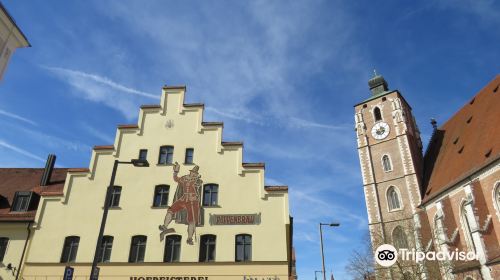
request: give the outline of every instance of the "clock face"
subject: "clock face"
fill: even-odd
[[[374,125],[371,131],[372,135],[375,139],[380,140],[385,138],[389,135],[390,129],[389,125],[387,123],[383,122],[379,122]]]

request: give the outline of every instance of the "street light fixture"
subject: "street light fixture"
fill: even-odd
[[[326,280],[325,266],[324,259],[323,240],[322,233],[322,226],[324,226],[337,227],[341,225],[338,223],[319,223],[320,239],[321,248],[322,264],[323,280]]]
[[[99,250],[102,245],[102,239],[108,214],[109,206],[109,201],[111,197],[112,188],[113,188],[115,180],[118,164],[131,164],[136,167],[148,167],[149,165],[148,161],[144,159],[133,159],[130,161],[123,161],[115,160],[114,163],[111,177],[109,186],[107,188],[104,204],[103,211],[99,233],[94,256],[90,277],[91,280],[98,280],[98,271],[97,267],[98,259],[98,254]]]

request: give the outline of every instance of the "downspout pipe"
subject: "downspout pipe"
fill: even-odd
[[[23,250],[21,258],[18,266],[18,270],[16,274],[16,278],[14,279],[18,280],[19,279],[19,275],[21,270],[21,268],[24,258],[28,243],[29,240],[31,235],[31,228],[32,222],[29,222],[27,228],[27,236],[25,244]]]

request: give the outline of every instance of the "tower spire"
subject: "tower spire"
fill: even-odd
[[[375,95],[388,91],[388,85],[383,76],[378,74],[377,75],[376,69],[373,70],[374,73],[374,77],[369,80],[368,83],[372,95]]]

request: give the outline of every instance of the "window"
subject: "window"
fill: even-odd
[[[129,262],[132,263],[143,262],[145,254],[147,237],[145,236],[133,236],[131,246],[129,258]]]
[[[461,209],[461,220],[465,238],[467,249],[472,252],[475,252],[475,248],[472,237],[470,222],[466,203],[463,203]]]
[[[101,247],[99,248],[98,255],[98,262],[109,262],[111,254],[113,243],[114,238],[111,236],[103,236],[101,243]]]
[[[24,212],[28,211],[31,194],[31,192],[16,192],[14,198],[12,207],[12,211],[20,212]]]
[[[194,149],[192,148],[188,148],[186,149],[185,158],[185,163],[188,164],[192,164],[193,162]]]
[[[397,249],[404,248],[408,248],[408,244],[407,237],[402,227],[401,226],[397,226],[393,231],[392,236],[393,244]]]
[[[383,168],[385,172],[387,172],[392,171],[392,167],[390,159],[388,155],[384,155],[382,158]]]
[[[202,235],[200,239],[200,244],[199,261],[202,262],[211,262],[215,261],[216,245],[216,236],[214,235]]]
[[[167,185],[159,185],[155,187],[154,199],[153,203],[153,207],[166,207],[168,204],[169,190],[169,186]]]
[[[80,237],[76,236],[70,236],[65,238],[65,240],[62,253],[60,262],[63,263],[73,262],[75,261],[78,249]]]
[[[377,107],[375,107],[373,113],[374,111],[374,115],[375,121],[381,121],[382,119],[381,112],[379,108]]]
[[[389,209],[390,210],[396,210],[401,208],[399,196],[397,191],[396,191],[395,187],[391,186],[388,190],[387,194],[387,198]]]
[[[207,184],[204,186],[203,201],[203,206],[213,206],[217,205],[218,195],[218,185],[216,184]]]
[[[113,186],[111,192],[111,196],[109,202],[109,207],[117,207],[119,206],[119,202],[120,200],[122,187],[118,186]]]
[[[180,259],[181,239],[181,236],[177,235],[171,235],[166,237],[165,250],[164,258],[164,262],[178,262]]]
[[[3,261],[6,251],[9,240],[9,238],[3,237],[1,237],[0,240],[0,262],[4,262]]]
[[[172,164],[173,160],[173,156],[174,148],[173,146],[162,146],[161,148],[160,146],[159,164]]]
[[[235,260],[236,262],[247,261],[251,261],[252,257],[252,236],[247,234],[243,234],[239,235],[236,235],[236,247]]]
[[[146,149],[140,149],[138,159],[141,160],[147,160],[147,154],[148,150]]]

